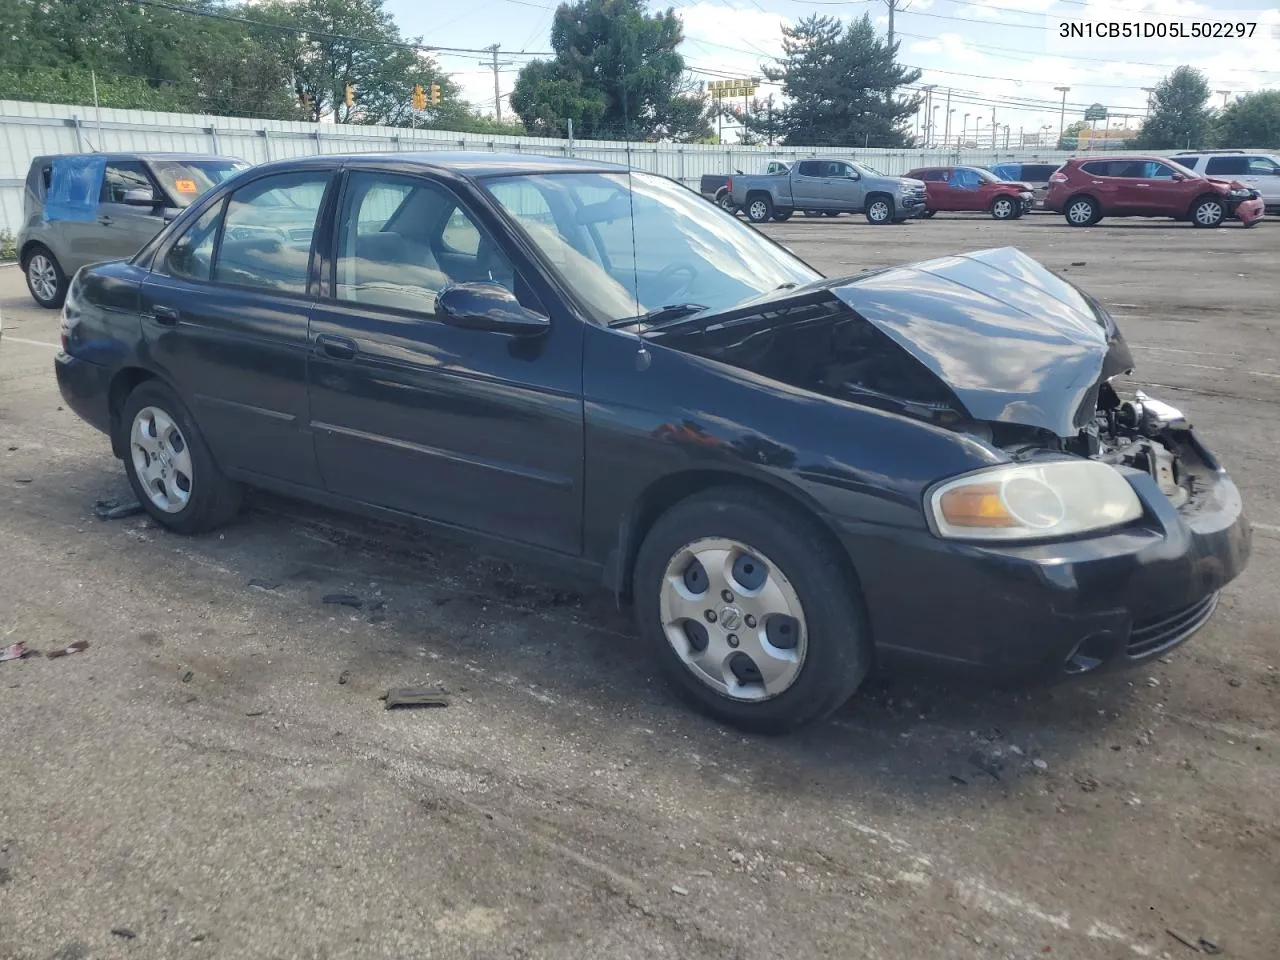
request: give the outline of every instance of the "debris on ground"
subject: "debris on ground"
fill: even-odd
[[[1200,937],[1198,941],[1198,945],[1203,952],[1214,955],[1222,953],[1222,948],[1215,940],[1205,937]]]
[[[670,888],[672,893],[679,896],[689,896],[689,891],[681,885],[674,885]]]
[[[1082,267],[1088,264],[1086,261],[1073,261],[1070,265],[1074,267]]]
[[[1088,793],[1096,791],[1100,785],[1098,780],[1092,776],[1085,774],[1077,774],[1074,779],[1081,790]]]
[[[1193,951],[1198,952],[1202,952],[1201,941],[1197,940],[1193,940],[1189,937],[1171,928],[1167,928],[1166,933]]]
[[[47,658],[53,659],[66,656],[86,650],[89,646],[89,642],[83,639],[72,642],[65,647],[53,650],[46,654]]]
[[[422,688],[390,688],[380,699],[384,700],[386,710],[404,706],[441,707],[447,707],[450,703],[450,698],[441,691]]]
[[[359,608],[363,606],[363,600],[358,596],[351,594],[334,593],[325,595],[322,599],[322,603]]]
[[[187,669],[182,673],[181,678],[181,683],[187,683],[191,682],[194,677],[194,673],[191,669]]]
[[[18,484],[29,484],[33,482],[33,478],[27,477],[21,477],[17,478],[14,478],[14,482]]]
[[[248,711],[245,714],[246,717],[257,717],[265,715],[267,711],[263,709],[256,710]]]
[[[0,662],[36,657],[40,656],[39,651],[26,648],[24,643],[17,642],[0,649]]]
[[[1048,764],[1045,760],[1038,758],[1032,759],[1032,766],[1036,769],[1042,772],[1048,770]]]
[[[249,587],[267,591],[275,591],[280,585],[279,581],[268,580],[257,578],[251,578],[248,582]]]
[[[350,670],[343,670],[338,677],[338,682],[340,685],[344,685],[348,683],[350,679]]]
[[[95,501],[94,508],[95,515],[101,520],[117,520],[140,514],[143,510],[142,505],[135,501],[121,504],[113,500],[100,500]]]
[[[131,940],[136,938],[137,934],[132,929],[125,927],[113,927],[110,931],[112,935],[122,939],[127,939]]]

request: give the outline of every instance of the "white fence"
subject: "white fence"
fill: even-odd
[[[620,163],[675,178],[696,189],[701,175],[761,170],[767,160],[815,156],[837,156],[862,160],[888,174],[899,174],[917,166],[962,163],[987,165],[1004,159],[1062,161],[1069,153],[1012,148],[1008,150],[904,150],[841,148],[756,147],[591,141],[485,135],[374,126],[342,125],[113,109],[0,100],[0,232],[18,233],[22,216],[22,184],[34,156],[83,152],[150,152],[173,151],[227,155],[254,163],[313,154],[401,151],[468,150],[576,157]]]

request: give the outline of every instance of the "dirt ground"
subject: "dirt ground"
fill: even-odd
[[[958,216],[877,229],[859,219],[795,220],[766,230],[830,274],[1011,243],[1094,292],[1118,315],[1153,394],[1183,408],[1237,479],[1256,527],[1253,563],[1203,632],[1163,662],[1133,674],[1047,689],[1012,691],[950,681],[875,678],[831,721],[791,739],[755,739],[719,727],[679,706],[637,650],[632,626],[599,591],[439,541],[263,496],[223,533],[191,539],[168,535],[142,517],[101,523],[93,502],[128,492],[106,440],[61,407],[52,371],[57,317],[30,304],[17,269],[0,267],[0,635],[45,651],[84,639],[90,648],[71,657],[0,664],[0,959],[104,958],[697,958],[1183,958],[1195,952],[1169,933],[1215,941],[1229,958],[1280,957],[1280,650],[1280,484],[1280,345],[1273,330],[1280,291],[1276,224],[1205,231],[1169,222],[1117,222],[1077,231],[1050,215],[1008,223]],[[388,685],[445,685],[454,697],[447,709],[387,712],[377,697]],[[364,599],[358,611],[321,602],[336,591]]]

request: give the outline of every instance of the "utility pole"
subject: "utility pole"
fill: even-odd
[[[1225,90],[1219,90],[1214,92],[1221,94],[1223,97],[1223,109],[1225,110],[1228,106],[1228,97],[1231,91]]]
[[[948,87],[944,112],[944,134],[943,143],[944,149],[948,144],[950,132],[951,113],[954,111],[950,107],[952,89]]]
[[[930,126],[932,93],[936,85],[931,84],[920,87],[921,91],[925,93],[925,100],[923,106],[923,121],[924,127],[922,145],[927,146],[929,142],[931,133]]]
[[[767,99],[768,111],[768,138],[769,146],[774,146],[773,116],[773,109],[774,95],[770,94]]]
[[[494,79],[494,100],[495,116],[498,121],[502,120],[500,89],[500,69],[505,66],[513,65],[513,61],[498,61],[498,54],[500,44],[495,43],[485,49],[491,53],[491,59],[487,61],[480,61],[482,66],[490,66],[493,71]]]
[[[1151,107],[1152,95],[1155,89],[1154,87],[1143,87],[1142,89],[1147,95],[1146,108],[1144,116],[1144,119],[1149,119]]]
[[[992,107],[992,149],[994,152],[997,148],[997,142],[998,126],[996,122],[996,108]]]
[[[1055,86],[1055,90],[1062,93],[1062,99],[1060,111],[1060,120],[1059,141],[1061,141],[1065,131],[1065,107],[1066,97],[1071,88],[1070,86]]]
[[[958,148],[963,148],[967,140],[967,127],[970,114],[966,112],[963,116],[963,120],[961,138],[958,144],[957,143]]]
[[[907,9],[907,5],[900,0],[883,0],[888,10],[888,16],[887,39],[890,50],[895,42],[895,11],[900,9],[903,10]]]

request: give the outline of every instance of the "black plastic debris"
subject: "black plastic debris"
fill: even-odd
[[[363,600],[356,595],[348,594],[335,593],[325,595],[322,600],[322,603],[352,607],[357,609],[363,606]]]
[[[131,940],[136,938],[137,936],[136,932],[129,928],[125,927],[113,927],[110,931],[112,935],[122,939],[127,939]]]
[[[121,504],[113,500],[100,500],[95,501],[94,508],[95,515],[101,520],[117,520],[140,514],[143,510],[141,504],[135,501]]]
[[[52,650],[45,655],[50,659],[68,656],[86,650],[89,646],[89,641],[81,639],[73,642],[65,647]]]
[[[391,709],[401,707],[447,707],[450,703],[450,698],[441,691],[424,688],[391,688],[379,698],[385,701],[385,709]]]

